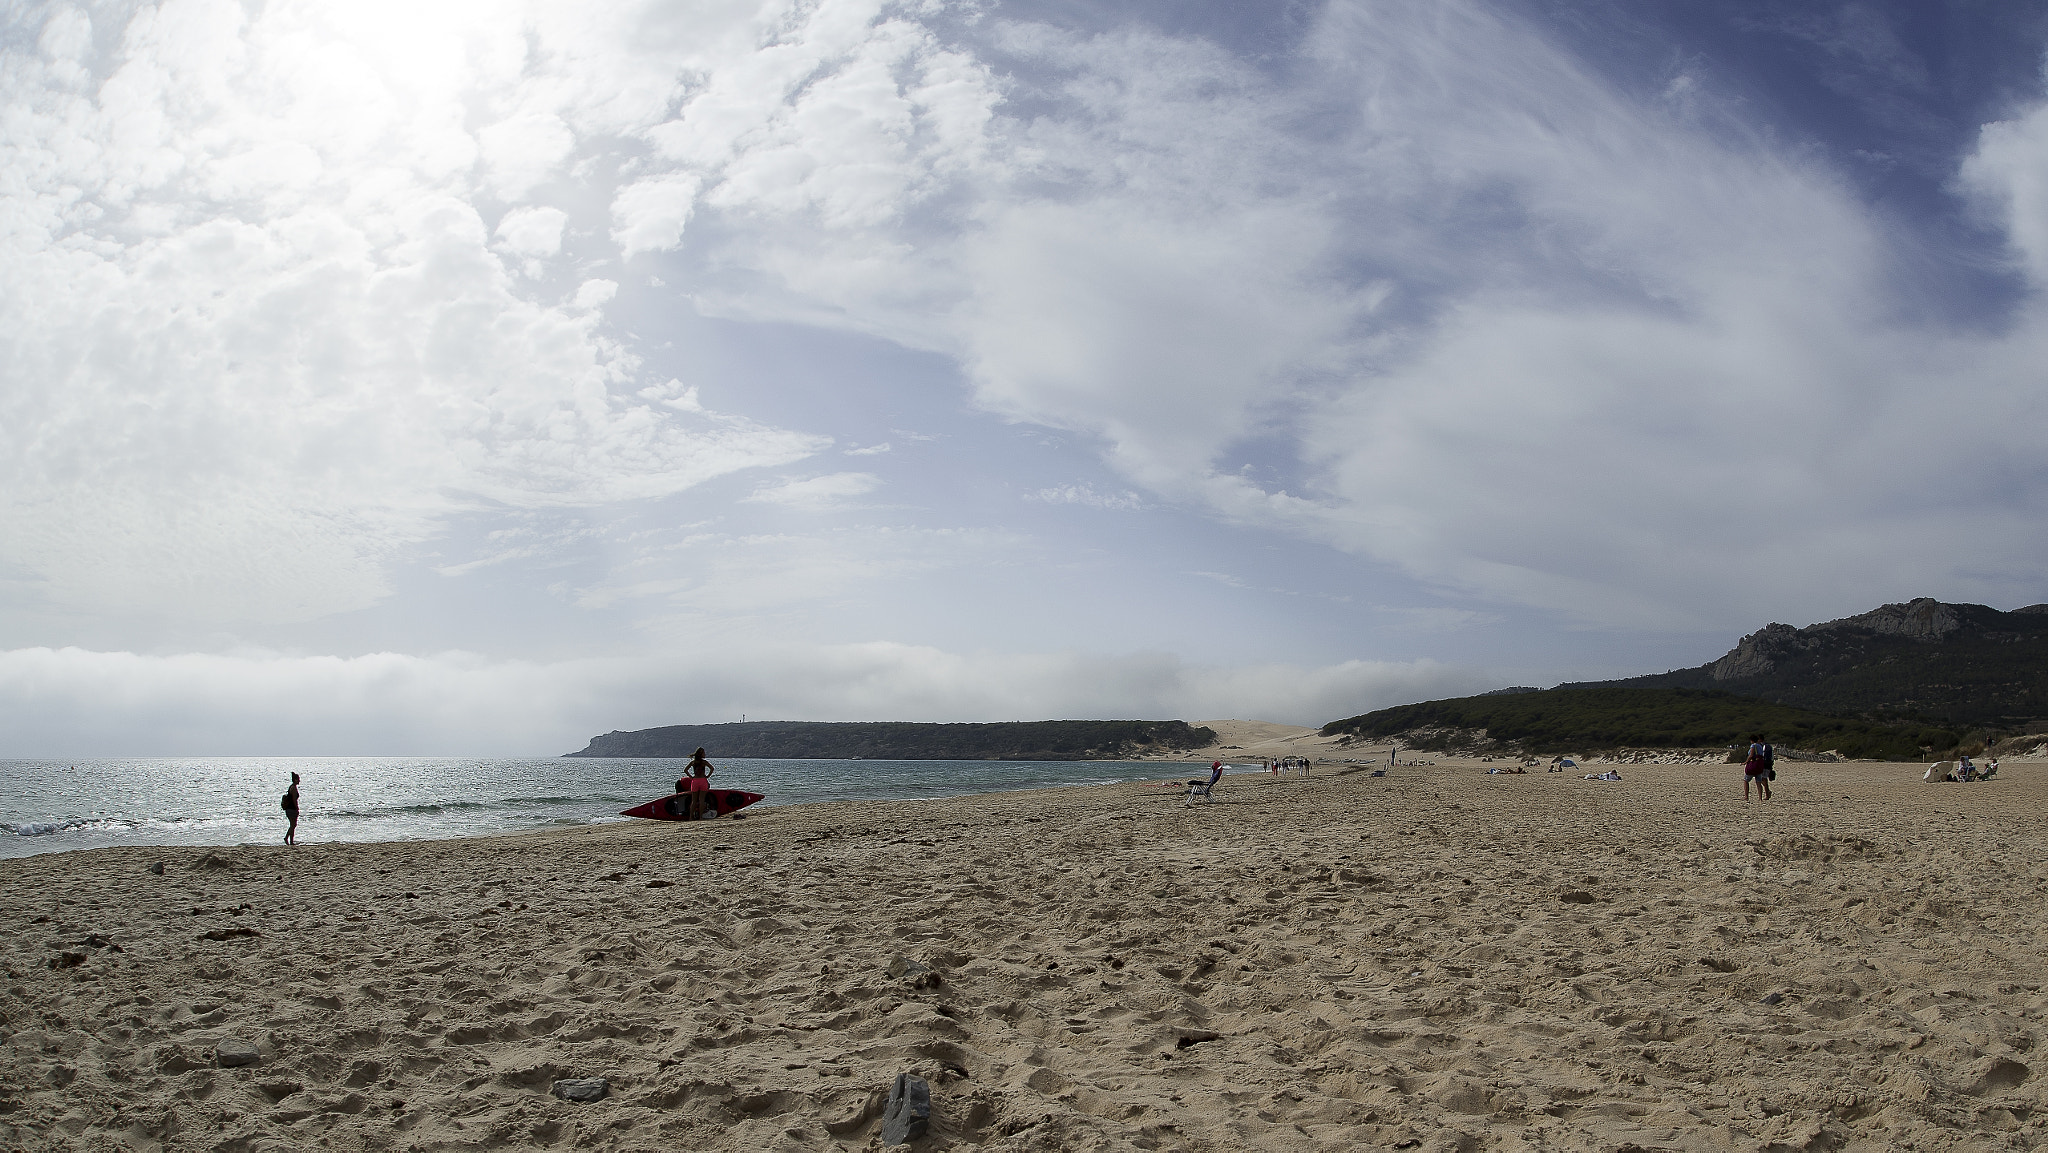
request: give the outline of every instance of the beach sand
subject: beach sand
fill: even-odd
[[[1387,775],[1228,776],[1208,806],[1138,783],[922,802],[813,804],[696,826],[646,823],[474,840],[373,845],[108,850],[0,861],[5,937],[0,1147],[36,1149],[874,1149],[885,1091],[902,1071],[930,1080],[934,1129],[921,1149],[1918,1150],[2028,1148],[2048,1139],[2044,946],[2048,765],[2013,764],[1992,784],[1924,786],[1918,765],[1784,765],[1775,803],[1744,805],[1734,766],[1626,766],[1621,784],[1555,774],[1500,777],[1452,759]],[[550,1095],[558,1078],[605,1077],[608,1097],[579,1105]],[[219,1067],[223,1038],[255,1044],[254,1064]]]

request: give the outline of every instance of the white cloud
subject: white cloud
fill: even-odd
[[[826,511],[842,507],[848,502],[871,493],[881,486],[881,479],[872,474],[856,472],[844,472],[790,480],[757,489],[746,501],[777,504],[804,511]]]
[[[559,116],[541,110],[517,114],[478,131],[477,139],[490,190],[503,200],[516,201],[523,198],[534,186],[550,178],[575,149],[574,133]]]
[[[893,451],[890,443],[885,442],[864,447],[850,448],[843,451],[843,455],[852,456],[868,456],[885,454]]]
[[[8,374],[0,417],[0,558],[27,572],[35,596],[52,605],[222,623],[296,620],[359,607],[384,596],[393,551],[434,535],[446,513],[486,502],[525,508],[666,496],[735,469],[794,462],[826,441],[709,413],[650,408],[629,395],[638,358],[598,333],[615,281],[588,279],[567,311],[527,297],[492,250],[475,201],[487,188],[512,196],[561,166],[569,127],[552,112],[514,113],[477,137],[464,127],[473,110],[520,86],[529,51],[517,25],[494,25],[451,5],[404,12],[402,36],[377,6],[274,5],[255,12],[218,0],[189,0],[112,19],[111,53],[92,58],[83,18],[61,10],[44,23],[43,53],[3,46],[0,214],[0,360]],[[535,207],[506,214],[498,238],[516,256],[556,252],[565,214]],[[583,63],[625,84],[636,72],[631,52],[613,46],[610,57]],[[96,87],[71,73],[90,66]]]
[[[1960,175],[1960,186],[1982,199],[1994,221],[2009,238],[2014,251],[2036,286],[2048,287],[2048,104],[2036,104],[2011,119],[1984,125],[1975,150],[1964,162]]]
[[[684,230],[694,211],[701,182],[696,176],[684,175],[642,180],[620,189],[610,207],[614,225],[612,236],[626,259],[639,253],[671,249],[680,243]]]
[[[0,755],[71,757],[139,755],[555,755],[581,748],[592,735],[608,731],[759,716],[822,720],[988,721],[1027,718],[1184,718],[1244,714],[1312,725],[1404,700],[1474,691],[1486,683],[1470,673],[1443,665],[1349,662],[1324,667],[1195,665],[1162,654],[960,654],[924,647],[879,643],[835,646],[763,645],[740,661],[705,661],[694,655],[549,662],[499,661],[464,653],[418,656],[384,653],[347,658],[250,653],[155,656],[65,648],[0,651]]]
[[[1142,500],[1135,492],[1104,493],[1087,484],[1068,484],[1041,489],[1026,494],[1026,499],[1049,504],[1068,504],[1105,510],[1134,511],[1144,508]]]
[[[600,308],[611,301],[616,295],[619,287],[617,282],[604,279],[591,279],[581,283],[571,305],[578,310],[586,310]]]
[[[1891,224],[1813,157],[1776,149],[1694,79],[1681,100],[1643,99],[1615,88],[1503,7],[1470,0],[1330,4],[1286,88],[1209,44],[1129,28],[1091,38],[1035,25],[996,25],[1014,98],[1034,108],[1027,120],[989,104],[981,146],[923,155],[929,176],[880,182],[898,211],[834,207],[806,190],[798,163],[771,181],[729,180],[702,203],[719,217],[718,268],[749,274],[704,285],[697,299],[733,315],[853,328],[956,357],[984,406],[1014,419],[1085,433],[1135,485],[1231,521],[1320,539],[1456,594],[1552,609],[1588,622],[1658,629],[1715,629],[1946,590],[1944,595],[2005,602],[2033,598],[2040,552],[2026,526],[2048,510],[2048,481],[2028,449],[2045,323],[2031,308],[2009,335],[1940,332],[1907,323]],[[2048,265],[2041,112],[1989,128],[1964,177],[1994,209],[2037,278]],[[768,165],[806,125],[789,105],[751,105],[717,163]],[[972,212],[919,213],[940,186]],[[1996,470],[1903,466],[1902,462],[1997,460]],[[884,168],[918,158],[875,145],[869,141]],[[705,135],[672,154],[703,159]]]
[[[507,212],[495,230],[502,246],[509,251],[520,255],[536,257],[553,256],[560,251],[567,214],[558,208],[544,206],[517,209]]]
[[[1812,158],[1751,131],[1697,68],[1657,96],[1620,91],[1501,6],[1472,0],[1333,0],[1282,72],[1134,21],[1093,36],[932,3],[849,0],[395,5],[181,0],[155,7],[25,10],[0,57],[0,544],[12,595],[83,610],[226,622],[305,620],[386,596],[392,558],[433,537],[461,510],[585,507],[666,498],[736,469],[790,464],[833,443],[730,415],[753,400],[737,383],[688,375],[718,359],[622,331],[653,283],[704,315],[860,332],[950,359],[981,407],[1095,448],[1132,488],[1047,487],[1032,499],[1101,509],[1170,501],[1231,523],[1321,539],[1438,590],[1559,610],[1594,623],[1699,628],[1812,618],[1928,591],[2005,603],[2034,596],[2048,486],[2033,445],[2048,324],[2038,297],[1981,332],[1939,331],[1905,319],[1891,224]],[[1958,175],[2036,289],[2048,284],[2048,110],[2025,106],[1986,129]],[[628,549],[611,574],[580,584],[589,603],[686,604],[722,598]],[[843,511],[881,483],[848,471],[758,488],[755,503]],[[790,544],[771,605],[814,595],[801,559],[835,555]],[[616,252],[582,251],[589,212],[601,212]]]

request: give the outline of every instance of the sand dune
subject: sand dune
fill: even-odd
[[[1289,756],[1330,757],[1349,755],[1340,747],[1338,738],[1323,738],[1315,728],[1260,721],[1228,720],[1192,721],[1196,727],[1209,727],[1217,733],[1216,740],[1204,748],[1185,751],[1165,759],[1195,761],[1207,759],[1219,759],[1241,763],[1266,758],[1276,759]]]
[[[1385,776],[1227,777],[1216,804],[1188,808],[1159,788],[1129,785],[923,802],[808,805],[715,824],[623,826],[458,842],[211,850],[127,849],[0,862],[7,924],[0,1132],[8,1147],[76,1149],[875,1149],[882,1093],[902,1070],[932,1082],[937,1149],[2023,1149],[2048,1137],[2043,1057],[2044,769],[2018,764],[1990,785],[1923,786],[1914,765],[1789,765],[1773,805],[1743,804],[1729,766],[1629,767],[1618,785],[1553,774],[1500,777],[1454,763]],[[607,1078],[607,1099],[574,1105],[548,1093],[558,1078]],[[255,1064],[218,1067],[222,1038],[255,1043]]]

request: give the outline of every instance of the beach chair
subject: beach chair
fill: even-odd
[[[1183,794],[1184,806],[1191,806],[1198,798],[1206,803],[1214,803],[1213,790],[1220,782],[1220,778],[1213,784],[1205,779],[1190,779]]]

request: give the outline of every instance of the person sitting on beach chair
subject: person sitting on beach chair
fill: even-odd
[[[1184,805],[1190,805],[1197,796],[1207,802],[1213,802],[1213,790],[1223,773],[1223,764],[1219,761],[1212,762],[1211,774],[1207,780],[1194,779],[1188,780],[1184,796]]]

